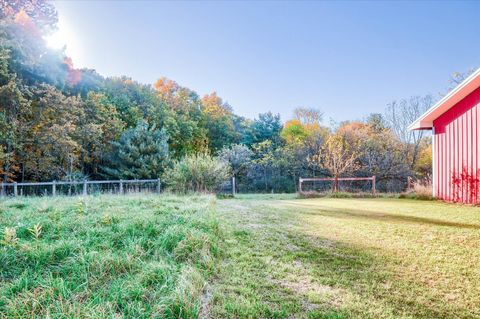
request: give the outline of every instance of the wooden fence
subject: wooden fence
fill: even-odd
[[[11,196],[32,196],[81,195],[101,193],[120,194],[145,191],[161,193],[161,183],[160,179],[145,179],[143,180],[118,180],[78,181],[63,181],[41,182],[0,183],[0,197]]]
[[[309,182],[326,181],[333,182],[333,186],[332,189],[334,192],[339,191],[339,182],[342,181],[348,181],[352,182],[359,181],[371,181],[372,183],[372,187],[371,189],[373,194],[377,193],[376,192],[376,176],[371,176],[373,177],[362,177],[340,178],[299,178],[299,192],[303,192],[303,188],[302,187],[304,182]]]

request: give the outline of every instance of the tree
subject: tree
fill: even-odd
[[[216,92],[206,95],[202,99],[202,108],[204,116],[204,125],[207,133],[209,149],[215,153],[222,149],[226,145],[237,142],[240,138],[235,130],[233,119],[233,114],[231,106],[227,103],[224,103],[222,99],[217,96]]]
[[[266,140],[262,142],[257,143],[252,146],[254,154],[253,159],[253,163],[257,165],[262,172],[264,182],[265,190],[266,192],[268,189],[268,169],[272,169],[274,161],[274,148],[273,144],[271,140]]]
[[[81,147],[76,138],[79,128],[78,124],[83,112],[83,105],[80,97],[67,97],[61,91],[50,85],[41,85],[34,92],[36,99],[32,101],[31,112],[27,118],[28,126],[22,134],[24,140],[22,150],[21,160],[23,175],[31,179],[38,180],[61,179],[65,176],[81,169],[79,159]]]
[[[124,129],[125,124],[120,118],[118,113],[113,105],[109,103],[108,99],[104,93],[89,92],[83,104],[81,115],[78,120],[78,128],[76,132],[75,138],[81,146],[80,157],[80,165],[83,175],[89,175],[98,176],[100,167],[108,153],[112,151],[112,142],[117,141]]]
[[[25,24],[30,23],[34,24],[36,28],[46,33],[53,31],[56,27],[58,20],[58,16],[54,6],[49,1],[41,0],[20,0],[12,1],[2,0],[0,3],[0,19],[5,20],[15,20],[19,23]]]
[[[108,167],[104,167],[104,171],[110,176],[117,178],[126,179],[159,178],[162,174],[169,163],[168,136],[164,130],[160,130],[150,126],[144,121],[140,121],[136,127],[125,131],[121,136],[119,141],[113,143],[114,150]]]
[[[385,118],[389,127],[404,144],[405,147],[404,152],[406,160],[409,164],[410,169],[412,170],[417,160],[420,149],[420,144],[425,134],[425,130],[409,130],[408,127],[412,123],[429,109],[433,103],[433,99],[431,95],[427,95],[422,97],[418,96],[411,97],[409,100],[404,99],[399,101],[394,101],[389,104],[386,111]]]
[[[323,118],[323,112],[317,109],[313,108],[306,108],[300,107],[302,108],[296,108],[293,113],[294,113],[294,118],[298,120],[304,125],[308,126],[309,125],[320,125]]]
[[[476,68],[471,68],[464,72],[454,72],[450,77],[449,83],[449,87],[447,89],[447,93],[458,86],[461,83],[477,70]]]
[[[432,175],[432,147],[431,143],[424,143],[427,145],[423,145],[422,150],[420,151],[418,160],[414,168],[414,171],[417,178],[422,179],[430,179]]]
[[[355,146],[350,144],[347,140],[346,135],[341,132],[337,132],[329,137],[326,141],[322,150],[322,154],[318,154],[318,160],[321,160],[325,168],[328,169],[335,179],[333,186],[333,190],[334,192],[338,191],[338,181],[337,179],[347,172],[352,171],[356,168],[356,163],[358,156]]]
[[[321,149],[325,141],[329,134],[329,130],[321,125],[322,114],[319,110],[302,108],[297,108],[294,112],[295,118],[285,123],[282,131],[281,136],[285,143],[284,154],[289,154],[291,158],[297,159],[296,167],[302,167],[301,171],[292,173],[294,177],[303,173],[307,173],[315,176],[319,173],[322,174],[323,168],[317,161],[308,160],[321,153]],[[303,157],[303,162],[300,166],[300,162]]]
[[[157,112],[158,116],[151,118],[155,123],[164,127],[169,133],[170,138],[169,143],[173,156],[177,157],[181,157],[189,153],[204,152],[208,149],[208,143],[207,130],[203,122],[204,118],[202,111],[202,103],[197,93],[187,88],[181,86],[174,81],[163,77],[155,82],[154,87],[157,96],[165,107],[165,113]]]
[[[253,153],[247,146],[240,144],[234,144],[229,147],[224,147],[219,153],[219,158],[230,164],[231,170],[235,177],[245,168],[249,165],[252,157]]]
[[[245,144],[249,146],[269,140],[272,142],[273,146],[278,146],[280,142],[280,133],[282,129],[282,125],[279,113],[275,115],[271,112],[259,114],[258,119],[254,119],[247,134]]]
[[[280,134],[283,140],[288,144],[293,144],[304,143],[308,136],[307,130],[301,122],[297,119],[292,119],[294,120],[287,121],[284,126]]]
[[[391,130],[383,125],[381,117],[377,115],[372,115],[367,118],[367,123],[359,122],[355,122],[345,123],[336,130],[345,136],[348,144],[355,146],[358,157],[356,168],[353,174],[362,177],[375,175],[377,179],[377,188],[382,190],[399,191],[403,190],[404,184],[409,174],[409,170],[408,163],[405,161],[403,143],[393,134]]]

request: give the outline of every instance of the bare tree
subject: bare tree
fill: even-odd
[[[450,78],[449,83],[450,84],[448,88],[447,89],[447,93],[449,92],[456,87],[472,74],[477,70],[475,68],[471,68],[464,72],[458,72],[458,71],[453,73]]]
[[[294,118],[299,120],[303,125],[311,125],[315,124],[320,125],[321,122],[323,118],[323,114],[324,113],[319,110],[320,109],[299,107],[294,110]]]
[[[408,161],[410,169],[413,168],[417,160],[420,149],[420,144],[422,139],[426,134],[424,130],[409,130],[408,126],[429,109],[433,103],[433,98],[430,94],[425,96],[414,96],[409,99],[404,99],[391,102],[387,107],[385,117],[389,127],[402,142],[405,143],[405,155]]]

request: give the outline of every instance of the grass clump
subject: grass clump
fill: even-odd
[[[219,243],[221,235],[214,211],[213,198],[209,196],[184,196],[133,195],[129,196],[103,196],[80,198],[35,198],[18,200],[10,199],[2,204],[13,209],[3,212],[0,222],[0,318],[48,317],[55,318],[63,317],[104,318],[120,317],[127,318],[193,318],[198,317],[203,286],[215,269],[215,261],[220,253]]]
[[[433,196],[432,186],[431,182],[427,181],[427,182],[420,183],[422,182],[416,182],[413,184],[413,188],[401,194],[400,194],[399,198],[409,199],[424,200],[436,200]]]

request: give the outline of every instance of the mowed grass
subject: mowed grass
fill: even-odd
[[[251,196],[218,202],[219,217],[227,239],[225,245],[226,256],[222,260],[219,271],[206,288],[209,293],[208,316],[214,318],[480,318],[480,209],[437,202],[396,199],[297,199],[282,194],[280,200],[270,196]]]
[[[35,198],[12,199],[0,202],[0,318],[194,318],[199,316],[203,288],[206,280],[214,271],[219,251],[220,232],[218,222],[215,216],[215,199],[207,196],[194,196],[184,197],[149,195],[120,196]]]

